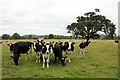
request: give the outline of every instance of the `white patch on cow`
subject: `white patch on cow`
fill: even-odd
[[[33,48],[36,49],[35,44],[36,46],[36,42],[34,42],[34,44]]]
[[[39,45],[43,45],[40,43],[39,41]]]
[[[69,46],[68,49],[71,49],[71,46],[72,42],[69,42]]]
[[[49,49],[50,45],[46,45],[47,50],[45,51],[48,52],[49,52]]]
[[[49,68],[50,56],[51,55],[46,56],[48,57],[47,60],[47,68]]]
[[[44,69],[45,65],[45,59],[44,54],[42,55],[43,59],[43,66],[42,66]]]

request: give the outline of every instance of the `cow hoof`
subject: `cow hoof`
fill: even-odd
[[[15,66],[18,66],[18,64],[15,64]]]
[[[65,66],[65,64],[62,64],[62,66]]]

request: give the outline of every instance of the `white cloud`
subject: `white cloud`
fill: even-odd
[[[47,34],[51,33],[58,34],[63,34],[67,35],[67,31],[66,29],[67,25],[71,24],[71,23],[76,21],[76,17],[79,16],[83,15],[86,12],[90,11],[94,11],[95,8],[99,8],[101,10],[101,14],[112,20],[112,22],[118,25],[118,11],[117,13],[118,7],[118,0],[0,0],[0,35],[4,34],[2,33],[7,33],[12,34],[15,32],[17,32],[23,35],[24,34],[34,33],[35,34]]]

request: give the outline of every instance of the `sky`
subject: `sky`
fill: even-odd
[[[52,34],[59,35],[71,35],[67,33],[66,27],[71,24],[71,23],[76,22],[76,17],[79,16],[83,16],[85,12],[93,11],[97,8],[100,9],[100,14],[104,15],[105,16],[109,19],[115,24],[117,29],[116,32],[117,34],[118,32],[118,4],[119,0],[0,0],[0,36],[3,34],[8,34],[12,35],[12,34],[17,32],[18,33],[21,35],[27,34],[46,35]]]

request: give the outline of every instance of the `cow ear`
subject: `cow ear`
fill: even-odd
[[[53,44],[55,41],[52,41]]]
[[[65,42],[66,45],[68,42]]]
[[[10,44],[6,44],[9,46],[10,46]]]
[[[46,44],[47,43],[44,43],[44,47]]]
[[[75,42],[72,43],[75,44]]]
[[[37,41],[32,41],[35,42]]]
[[[11,42],[10,44],[6,44],[9,46],[13,45],[12,44]]]

